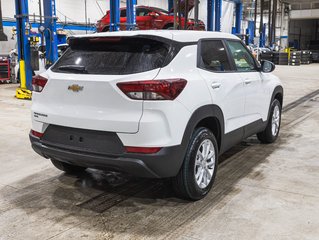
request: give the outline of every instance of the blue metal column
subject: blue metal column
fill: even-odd
[[[214,15],[215,7],[214,0],[208,0],[207,3],[207,31],[213,31],[214,25]]]
[[[110,31],[119,31],[120,27],[119,28],[120,18],[120,0],[110,0]]]
[[[127,23],[126,29],[129,30],[134,30],[136,25],[136,0],[127,0],[127,12],[126,10],[127,19],[126,23]]]
[[[265,47],[266,41],[266,29],[267,25],[265,24],[263,24],[263,27],[261,32],[260,33],[260,46],[258,47]]]
[[[174,0],[168,0],[168,11],[171,11],[173,9],[174,5]]]
[[[18,56],[20,67],[20,74],[21,88],[26,89],[32,90],[32,75],[31,60],[30,47],[30,43],[28,39],[30,32],[30,27],[28,13],[28,0],[15,0],[16,14],[15,16],[16,20],[16,25],[18,45]],[[22,79],[25,80],[25,83],[22,83]],[[22,66],[21,64],[22,61]]]
[[[255,22],[253,21],[248,21],[248,28],[246,30],[246,34],[250,35],[249,36],[248,40],[248,44],[253,44],[254,42],[255,32],[254,30],[255,26]]]
[[[222,0],[215,0],[215,31],[221,31],[221,23],[222,7]]]
[[[53,64],[58,58],[58,54],[57,45],[58,43],[56,29],[56,20],[57,22],[56,11],[55,0],[43,0],[44,18],[45,35],[46,51],[46,65],[49,66]]]
[[[236,29],[236,33],[239,34],[241,33],[241,29],[242,13],[243,11],[242,6],[243,8],[242,3],[236,3],[236,23],[235,21]]]

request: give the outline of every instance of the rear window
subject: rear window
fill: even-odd
[[[51,69],[54,72],[90,74],[117,75],[132,74],[151,70],[163,67],[167,55],[170,49],[170,45],[166,43],[152,39],[137,37],[95,37],[93,38],[76,38],[70,39],[70,47]]]

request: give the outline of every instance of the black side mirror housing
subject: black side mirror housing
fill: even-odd
[[[275,64],[269,61],[265,60],[261,60],[261,64],[260,71],[265,73],[269,73],[274,71],[275,69]]]

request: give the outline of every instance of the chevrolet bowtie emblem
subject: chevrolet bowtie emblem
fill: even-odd
[[[72,84],[74,85],[68,86],[68,90],[70,90],[74,92],[78,92],[83,90],[84,87],[82,86],[76,85],[78,84]]]

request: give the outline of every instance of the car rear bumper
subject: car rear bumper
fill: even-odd
[[[122,153],[111,154],[91,151],[93,150],[88,151],[85,148],[81,149],[75,149],[66,145],[60,144],[52,144],[47,141],[34,136],[30,133],[29,137],[34,151],[43,157],[51,159],[52,158],[57,160],[75,165],[99,169],[106,170],[111,170],[123,172],[133,176],[149,178],[164,178],[176,176],[183,162],[185,151],[181,145],[177,146],[167,147],[162,148],[159,152],[152,154],[139,154],[122,152]]]

